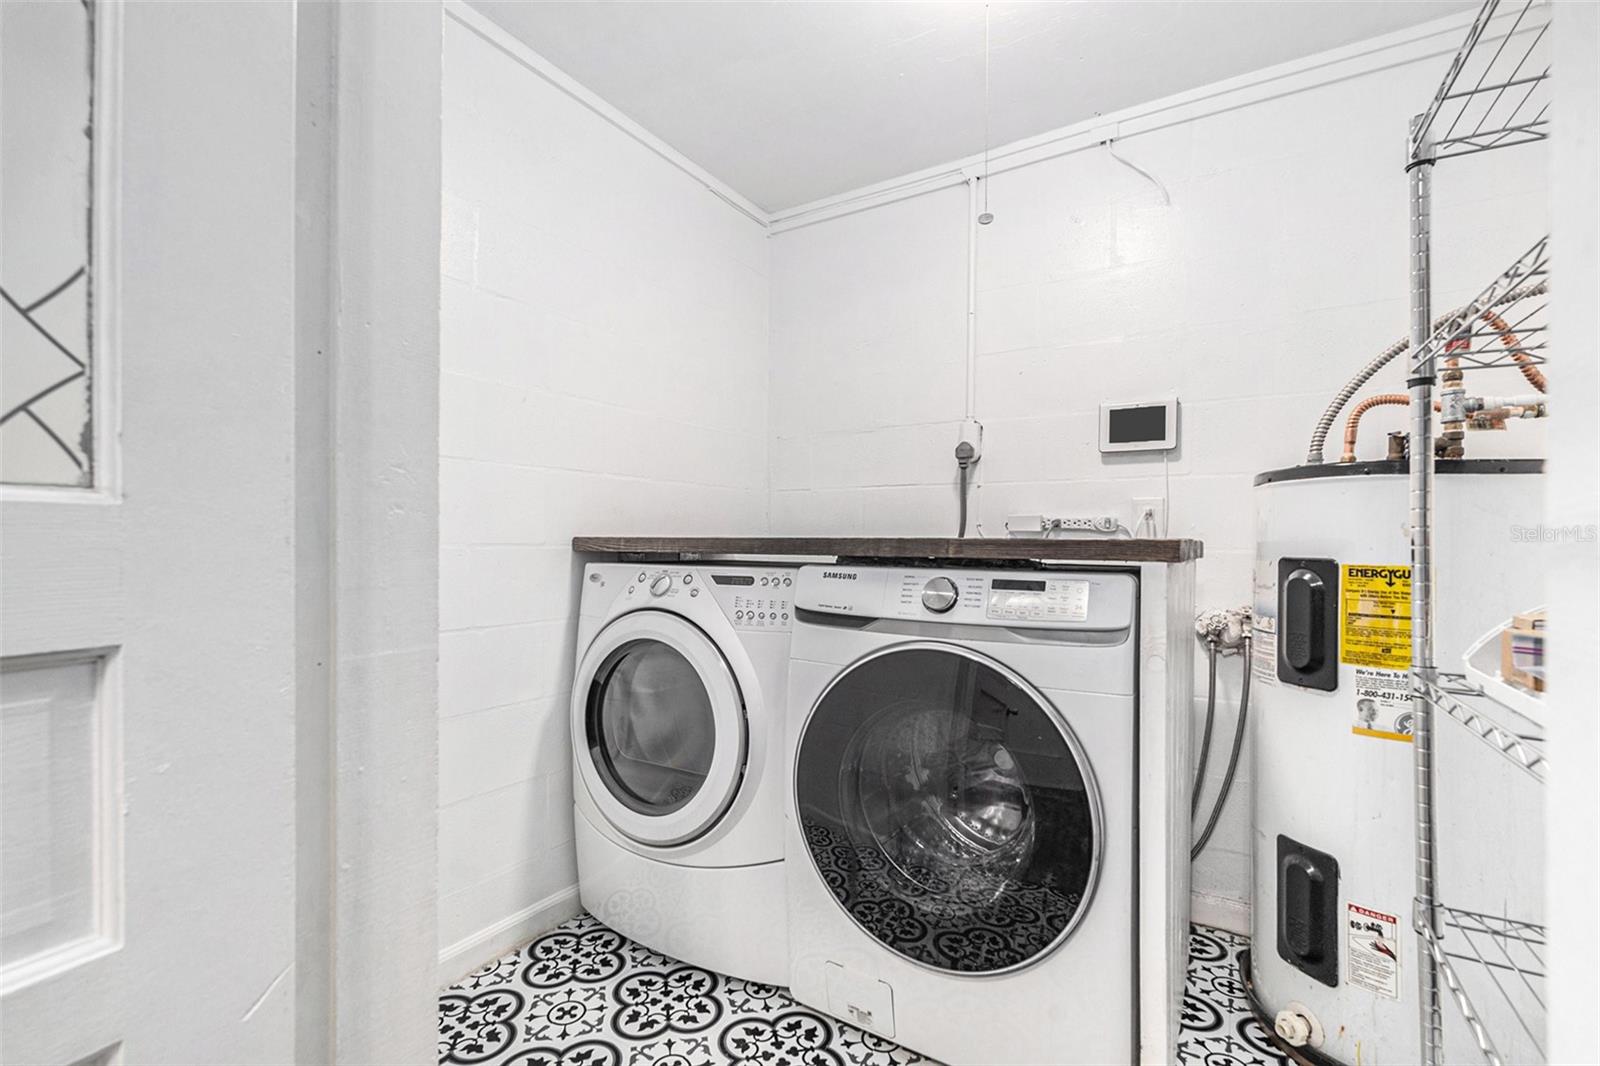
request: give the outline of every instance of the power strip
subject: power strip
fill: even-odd
[[[1012,536],[1047,536],[1053,533],[1063,531],[1089,532],[1105,535],[1114,535],[1122,529],[1122,523],[1117,517],[1109,515],[1080,517],[1054,517],[1037,514],[1018,514],[1009,516],[1006,523],[1006,529]]]

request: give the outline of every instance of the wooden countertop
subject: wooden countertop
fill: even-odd
[[[1202,541],[1187,539],[1069,538],[1052,539],[1014,538],[729,537],[694,537],[574,536],[571,546],[575,552],[692,558],[712,556],[805,556],[843,560],[938,560],[1004,562],[1035,561],[1151,563],[1177,563],[1199,559],[1203,554]]]

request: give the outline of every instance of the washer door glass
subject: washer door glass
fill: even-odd
[[[710,769],[717,736],[710,695],[692,663],[681,653],[659,640],[637,639],[612,650],[597,671],[588,696],[587,733],[592,759],[610,793],[631,809],[645,814],[665,814],[682,808],[701,790]]]
[[[1101,836],[1100,805],[1090,769],[1072,732],[1043,695],[996,661],[951,645],[902,645],[868,657],[847,669],[818,700],[799,740],[796,785],[799,817],[813,863],[841,905],[868,934],[912,961],[941,970],[974,974],[1013,970],[1037,961],[1063,941],[1083,915],[1097,875]]]

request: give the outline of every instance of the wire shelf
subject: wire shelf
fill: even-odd
[[[1520,407],[1522,416],[1545,414],[1541,396],[1467,397],[1459,370],[1517,366],[1536,393],[1544,393],[1547,329],[1548,237],[1540,240],[1467,305],[1447,315],[1432,332],[1432,172],[1441,160],[1546,140],[1550,129],[1550,0],[1485,0],[1425,112],[1413,121],[1408,142],[1408,184],[1410,192],[1410,455],[1431,458],[1439,441],[1431,412],[1435,383],[1444,386],[1439,408],[1451,425],[1484,423],[1490,428]],[[1444,1066],[1443,1001],[1453,999],[1486,1062],[1498,1066],[1504,1062],[1490,1034],[1491,1025],[1522,1042],[1502,1012],[1480,1013],[1461,979],[1460,969],[1480,970],[1492,981],[1539,1058],[1544,1060],[1544,927],[1439,904],[1437,778],[1434,728],[1439,712],[1461,725],[1512,765],[1542,783],[1547,777],[1543,738],[1501,724],[1523,718],[1464,676],[1436,671],[1432,627],[1436,607],[1434,471],[1431,462],[1413,461],[1409,472],[1412,614],[1421,626],[1413,635],[1412,689],[1417,710],[1413,751],[1416,889],[1414,923],[1422,947],[1418,968],[1422,1063]]]
[[[1439,672],[1437,681],[1432,683],[1413,676],[1414,691],[1438,710],[1465,728],[1514,766],[1541,783],[1545,782],[1548,763],[1544,750],[1544,735],[1539,732],[1513,730],[1502,723],[1502,712],[1515,715],[1511,709],[1505,708],[1482,688],[1461,674]]]
[[[1413,131],[1410,147],[1411,162],[1436,161],[1548,139],[1550,122],[1549,47],[1550,6],[1547,0],[1487,0],[1475,19],[1426,112]]]
[[[1548,943],[1545,926],[1529,922],[1465,909],[1438,905],[1435,922],[1418,922],[1418,932],[1488,1066],[1503,1066],[1504,1060],[1469,992],[1458,963],[1482,972],[1496,989],[1508,1012],[1543,1060],[1545,1056],[1546,1005],[1544,991],[1546,972],[1545,955]]]
[[[1536,368],[1547,363],[1549,269],[1549,235],[1541,238],[1473,299],[1444,318],[1412,359],[1412,374],[1427,374],[1437,369],[1437,360],[1451,360],[1463,370],[1487,369],[1507,367]]]

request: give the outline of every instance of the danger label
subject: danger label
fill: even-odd
[[[1391,999],[1399,999],[1400,943],[1397,934],[1398,920],[1395,916],[1349,903],[1347,907],[1348,961],[1348,982]]]
[[[1345,664],[1401,671],[1409,671],[1411,631],[1410,599],[1411,593],[1411,571],[1409,566],[1347,564],[1342,567],[1340,659]]]
[[[1355,714],[1351,729],[1354,734],[1384,740],[1411,742],[1413,714],[1411,704],[1408,674],[1400,672],[1359,667],[1354,670]]]

